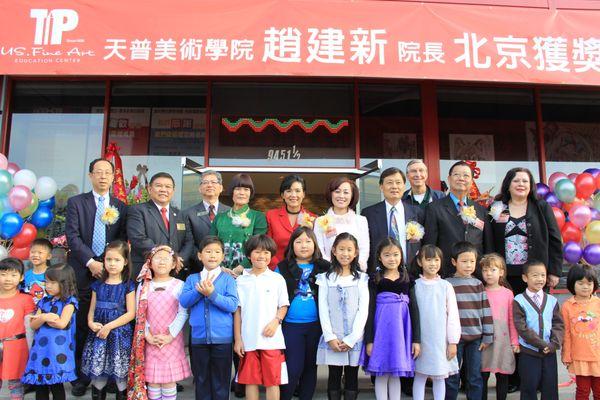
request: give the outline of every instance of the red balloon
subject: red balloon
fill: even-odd
[[[561,233],[564,243],[571,241],[578,243],[580,243],[582,238],[582,232],[576,225],[571,222],[566,222],[561,230]]]
[[[573,202],[569,203],[563,203],[563,210],[569,212],[570,212],[571,208],[576,205],[579,204],[585,204],[585,201],[579,198],[575,198]]]
[[[554,207],[552,207],[553,212],[557,223],[560,230],[561,229],[562,229],[565,223],[565,217],[564,213],[561,209]]]
[[[598,174],[595,179],[596,187],[599,191],[600,189],[600,174]]]
[[[37,228],[33,224],[29,223],[25,223],[20,231],[17,235],[12,238],[13,246],[20,248],[28,247],[31,243],[37,236]]]
[[[21,248],[19,247],[12,247],[10,251],[9,252],[9,256],[17,258],[21,260],[27,260],[29,257],[30,252],[30,248],[29,246]]]
[[[586,199],[592,195],[597,188],[596,181],[593,176],[589,173],[580,173],[575,180],[575,185],[577,193],[577,197],[581,198]]]

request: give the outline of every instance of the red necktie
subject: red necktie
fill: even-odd
[[[168,233],[169,229],[169,221],[167,217],[167,209],[163,207],[162,209],[161,207],[161,215],[164,223]]]
[[[209,208],[209,220],[212,222],[214,219],[215,218],[214,205],[210,205]]]

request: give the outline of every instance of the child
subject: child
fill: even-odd
[[[363,337],[365,325],[368,317],[369,299],[368,276],[360,270],[358,259],[358,244],[356,238],[349,233],[345,232],[338,235],[334,240],[331,251],[331,267],[327,273],[317,275],[317,284],[319,288],[319,313],[323,334],[320,340],[317,355],[317,364],[329,366],[329,374],[327,387],[329,399],[341,400],[341,389],[342,373],[345,377],[344,396],[345,400],[355,400],[358,394],[358,368],[360,355],[363,344]]]
[[[562,314],[565,326],[565,332],[562,355],[562,361],[568,368],[570,372],[576,375],[576,400],[589,399],[590,389],[593,389],[593,400],[600,400],[600,326],[597,322],[600,317],[600,299],[594,294],[598,287],[598,280],[595,272],[590,266],[572,265],[567,276],[567,287],[574,296],[568,299],[562,306]]]
[[[19,292],[18,287],[22,280],[24,267],[21,261],[15,258],[6,258],[0,262],[0,389],[3,382],[7,380],[11,400],[23,399],[23,388],[21,380],[27,362],[28,354],[25,320],[33,313],[35,306],[31,296]]]
[[[32,265],[32,269],[26,270],[22,287],[22,291],[31,295],[36,303],[46,295],[45,288],[45,281],[44,274],[49,266],[49,262],[52,257],[52,253],[53,247],[50,241],[42,238],[38,238],[33,241],[30,249],[29,260]]]
[[[447,279],[454,288],[456,296],[461,325],[461,338],[457,347],[457,358],[460,366],[465,356],[467,388],[467,398],[472,399],[481,399],[483,391],[483,382],[481,374],[481,351],[491,344],[493,340],[493,321],[490,308],[485,289],[480,280],[472,276],[476,269],[478,252],[474,245],[467,241],[456,243],[453,247],[453,253],[451,257],[452,264],[456,269],[454,276]],[[446,399],[457,399],[460,380],[460,374],[454,374],[446,379]]]
[[[173,277],[181,262],[178,255],[168,245],[159,245],[151,250],[149,256],[140,273],[143,283],[138,286],[136,297],[138,305],[137,310],[136,332],[140,323],[145,319],[145,343],[143,366],[134,375],[143,375],[147,384],[147,394],[149,400],[174,400],[177,396],[176,382],[185,379],[191,375],[190,367],[184,351],[184,342],[182,330],[188,317],[187,310],[180,304],[179,300],[183,287],[184,282]],[[139,378],[132,377],[130,366],[130,388],[133,384],[133,390],[141,389],[138,384]],[[132,350],[132,359],[138,353]]]
[[[31,328],[36,331],[28,362],[22,380],[24,384],[36,385],[36,400],[48,399],[51,391],[55,400],[65,399],[65,392],[63,384],[77,379],[75,368],[75,317],[78,306],[76,295],[76,284],[74,270],[66,264],[59,264],[47,269],[45,276],[47,295],[37,303],[37,312],[31,319]]]
[[[546,284],[547,274],[546,266],[542,262],[531,260],[523,265],[522,278],[527,285],[525,292],[517,295],[513,303],[514,324],[519,335],[520,353],[518,367],[521,382],[520,387],[521,399],[528,400],[537,398],[537,389],[541,389],[542,399],[547,400],[558,399],[558,381],[556,351],[560,348],[564,332],[564,327],[557,299],[550,295],[544,293],[543,289]]]
[[[106,247],[104,259],[104,269],[102,279],[92,283],[91,288],[92,292],[90,306],[87,319],[91,333],[87,337],[82,356],[82,372],[92,379],[92,398],[103,400],[107,394],[105,386],[109,378],[114,380],[118,389],[116,399],[125,400],[126,396],[126,387],[132,337],[132,327],[130,323],[135,317],[135,284],[130,279],[129,247],[127,243],[120,241],[113,241]]]
[[[277,266],[276,271],[285,278],[290,306],[282,325],[282,329],[286,345],[285,355],[287,363],[289,383],[281,388],[281,399],[286,400],[291,400],[297,386],[298,396],[300,400],[309,400],[313,398],[317,380],[317,370],[316,359],[318,343],[321,335],[321,326],[319,322],[316,275],[327,271],[330,267],[330,263],[323,259],[312,229],[305,227],[299,227],[292,233],[285,252],[285,258]]]
[[[191,342],[190,355],[195,383],[196,400],[204,399],[225,400],[229,399],[229,386],[231,378],[231,371],[233,344],[233,314],[238,306],[237,286],[234,278],[230,274],[222,273],[221,264],[224,259],[224,244],[217,236],[205,236],[200,245],[198,255],[203,267],[202,271],[191,275],[186,279],[180,299],[181,306],[190,309]]]
[[[416,280],[414,288],[416,302],[419,306],[419,316],[421,339],[420,353],[415,361],[415,373],[413,387],[413,400],[424,400],[426,380],[431,377],[433,383],[433,395],[435,400],[443,400],[445,396],[445,378],[458,373],[459,369],[456,356],[458,343],[461,335],[461,329],[457,304],[454,290],[452,285],[438,276],[443,258],[442,250],[433,245],[424,245],[417,254],[413,265],[417,276],[420,274],[420,278]]]
[[[496,399],[505,400],[508,392],[509,376],[515,371],[515,358],[514,353],[519,353],[518,335],[514,326],[513,319],[512,305],[514,298],[512,291],[508,287],[506,276],[507,268],[504,260],[499,254],[493,253],[484,256],[480,262],[482,273],[486,286],[486,292],[492,313],[494,330],[494,340],[492,344],[482,351],[481,359],[483,384],[483,399],[487,400],[487,383],[491,372],[496,374]]]
[[[420,330],[417,304],[414,298],[414,291],[409,290],[410,282],[408,272],[404,266],[401,245],[394,239],[389,237],[382,240],[378,246],[376,256],[381,269],[374,277],[371,287],[371,296],[368,319],[365,329],[366,356],[362,355],[361,360],[366,372],[375,376],[375,390],[376,398],[380,400],[399,399],[401,395],[401,384],[400,377],[412,377],[414,373],[414,359],[419,355]]]

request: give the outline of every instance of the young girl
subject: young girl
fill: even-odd
[[[368,316],[369,300],[368,278],[366,274],[360,271],[358,260],[358,244],[356,238],[347,232],[338,235],[333,243],[331,253],[331,267],[328,272],[317,275],[317,284],[319,288],[319,314],[323,334],[320,339],[317,354],[317,365],[329,365],[328,390],[328,398],[335,400],[341,399],[341,387],[342,373],[345,377],[344,396],[345,400],[355,400],[358,394],[358,367],[365,325]]]
[[[400,377],[412,377],[414,373],[414,364],[413,357],[417,357],[419,353],[420,331],[417,303],[414,298],[414,291],[409,290],[409,276],[403,262],[401,245],[393,238],[388,237],[382,240],[377,247],[377,257],[381,270],[375,274],[371,287],[371,299],[369,309],[369,317],[366,324],[364,341],[366,345],[365,352],[361,357],[361,363],[367,373],[375,376],[375,390],[376,398],[380,400],[399,399],[401,395],[401,386]]]
[[[148,399],[174,400],[177,396],[176,382],[185,379],[191,375],[190,367],[184,351],[184,342],[182,330],[188,315],[187,310],[179,304],[179,298],[183,288],[183,282],[173,277],[180,262],[178,255],[168,246],[160,245],[152,249],[146,262],[143,266],[138,278],[144,282],[138,287],[136,296],[138,304],[135,338],[134,344],[135,348],[132,352],[132,368],[130,365],[130,391],[136,392],[143,389],[143,384],[139,384],[142,376],[147,383],[147,391]],[[139,354],[139,330],[144,326],[145,339],[144,354]]]
[[[47,269],[45,274],[47,295],[37,303],[37,312],[31,319],[31,328],[36,331],[28,362],[22,379],[23,383],[36,386],[36,400],[49,399],[49,391],[55,400],[66,398],[63,383],[73,381],[77,379],[75,371],[75,315],[78,305],[76,297],[76,285],[74,270],[66,264],[58,264]]]
[[[291,400],[297,386],[300,400],[308,400],[313,398],[317,379],[317,367],[316,362],[317,348],[321,334],[321,327],[319,321],[316,276],[329,270],[331,264],[322,258],[321,253],[316,243],[316,238],[311,228],[299,227],[292,233],[285,252],[285,259],[278,263],[276,271],[285,278],[290,305],[282,326],[286,347],[285,353],[288,371],[288,384],[282,387],[281,394],[282,400]],[[298,385],[301,380],[302,384]]]
[[[459,372],[458,362],[456,357],[457,347],[461,334],[461,328],[456,298],[452,285],[438,275],[443,257],[442,251],[434,245],[424,245],[416,256],[416,269],[420,274],[420,278],[416,280],[414,289],[419,311],[421,342],[420,354],[415,361],[415,374],[413,386],[413,399],[418,400],[424,399],[425,386],[427,378],[431,378],[433,382],[433,394],[435,400],[441,400],[445,398],[445,378]]]
[[[519,352],[518,334],[514,326],[513,317],[513,304],[514,296],[507,283],[506,278],[507,267],[504,260],[498,253],[486,254],[481,260],[480,263],[493,318],[494,330],[494,342],[482,351],[481,361],[483,384],[483,400],[487,399],[487,383],[491,372],[496,374],[496,399],[501,400],[507,399],[509,376],[514,372],[516,364],[514,354]]]
[[[0,389],[3,381],[7,381],[11,400],[18,400],[23,399],[23,387],[20,380],[24,372],[28,356],[28,347],[26,337],[26,326],[25,321],[33,312],[35,308],[33,299],[30,295],[19,292],[18,287],[23,279],[24,273],[23,263],[15,258],[6,258],[0,262]]]
[[[588,399],[592,388],[594,400],[600,399],[600,326],[599,322],[600,314],[600,299],[594,294],[598,287],[598,278],[591,266],[572,265],[567,276],[567,287],[574,296],[568,299],[562,306],[562,311],[565,327],[565,333],[562,354],[562,361],[568,367],[569,372],[576,375],[576,400]]]
[[[91,285],[92,293],[88,318],[88,325],[93,334],[89,334],[82,354],[82,372],[91,378],[92,384],[92,398],[102,400],[106,397],[105,386],[109,379],[114,379],[119,391],[116,398],[120,400],[126,400],[126,386],[132,338],[132,328],[130,322],[135,318],[135,284],[130,280],[129,253],[129,247],[127,243],[120,241],[111,242],[106,248],[104,262],[103,280],[96,281]]]

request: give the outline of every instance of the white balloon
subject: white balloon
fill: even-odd
[[[50,177],[44,176],[38,179],[35,185],[35,192],[41,202],[49,199],[55,195],[57,190],[57,185],[54,179]]]
[[[8,257],[9,255],[9,253],[5,246],[1,245],[0,246],[0,261]]]
[[[27,187],[30,189],[34,189],[37,179],[35,174],[33,171],[26,169],[22,169],[14,174],[13,181],[13,185],[22,185]]]

